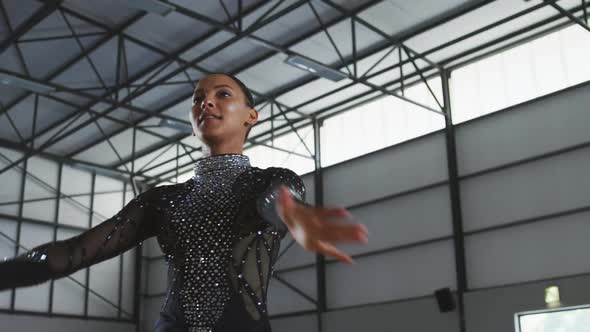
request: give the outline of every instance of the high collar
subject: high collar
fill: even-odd
[[[230,170],[238,170],[246,168],[250,166],[249,157],[245,155],[241,154],[222,154],[201,158],[197,160],[194,165],[194,171],[196,176],[208,174],[213,173],[222,172]]]

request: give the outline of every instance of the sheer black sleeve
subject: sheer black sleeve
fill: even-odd
[[[159,188],[155,188],[133,198],[124,208],[111,218],[77,236],[64,240],[41,245],[13,259],[0,263],[0,290],[18,287],[29,286],[66,276],[86,267],[103,261],[118,255],[124,252],[150,237],[156,235],[156,224],[160,216],[159,209],[155,204]]]
[[[261,196],[257,200],[257,209],[261,216],[268,222],[279,229],[283,236],[286,232],[286,227],[279,216],[276,208],[278,201],[278,192],[281,185],[283,185],[287,187],[293,195],[294,199],[300,203],[305,204],[305,186],[301,178],[291,170],[283,168],[269,168],[266,170],[268,179],[268,186]]]

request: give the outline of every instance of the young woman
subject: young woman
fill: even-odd
[[[0,289],[27,286],[62,277],[120,254],[155,235],[169,265],[167,292],[155,330],[159,332],[186,331],[191,332],[270,331],[266,301],[267,289],[279,248],[279,243],[288,231],[305,250],[335,257],[350,264],[352,258],[332,245],[337,242],[368,242],[365,226],[351,222],[353,217],[344,209],[315,207],[303,203],[305,192],[303,182],[294,172],[283,168],[260,169],[251,166],[248,157],[242,154],[245,138],[258,117],[250,92],[240,80],[227,74],[210,74],[197,82],[190,119],[194,133],[203,143],[203,157],[196,161],[192,178],[184,183],[153,188],[137,196],[113,217],[76,237],[39,246],[20,256],[0,264]]]

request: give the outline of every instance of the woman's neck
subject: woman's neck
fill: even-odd
[[[203,144],[202,153],[203,157],[207,157],[212,156],[226,154],[243,154],[243,142],[229,142],[221,142],[217,144],[213,143],[211,144]]]

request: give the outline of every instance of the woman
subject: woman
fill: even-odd
[[[193,132],[203,143],[203,157],[195,162],[193,178],[184,183],[153,188],[137,196],[112,218],[73,238],[40,246],[14,259],[0,264],[0,289],[27,286],[62,277],[120,254],[152,236],[156,236],[169,265],[167,294],[155,330],[159,332],[184,331],[194,332],[257,331],[270,331],[266,303],[266,292],[281,240],[288,231],[303,248],[351,263],[351,257],[332,246],[335,241],[367,242],[367,233],[364,225],[340,222],[353,220],[345,209],[312,207],[303,203],[305,191],[302,180],[292,171],[282,168],[259,169],[250,165],[248,157],[242,154],[245,138],[258,117],[251,94],[241,81],[227,74],[211,74],[198,81],[195,89],[191,117]]]

